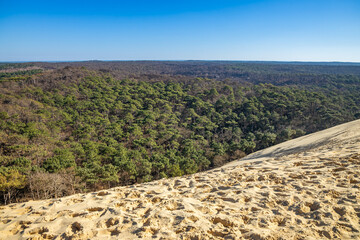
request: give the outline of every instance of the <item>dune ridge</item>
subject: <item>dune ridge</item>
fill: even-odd
[[[0,239],[179,239],[360,239],[360,119],[322,131],[295,139],[254,153],[240,160],[232,162],[220,168],[187,176],[160,180],[148,183],[122,187],[86,194],[78,194],[62,198],[14,204],[0,207]]]

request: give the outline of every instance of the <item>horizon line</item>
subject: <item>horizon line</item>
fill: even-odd
[[[144,60],[140,59],[134,60],[117,60],[119,59],[107,60],[88,59],[86,60],[40,60],[38,61],[34,60],[4,61],[0,60],[0,63],[55,63],[78,62],[243,62],[266,63],[335,63],[333,64],[339,63],[360,64],[360,61],[356,62],[352,61],[313,61],[291,60],[205,60],[207,59],[197,60],[190,59],[184,60],[185,59],[171,60],[167,59],[161,60]]]

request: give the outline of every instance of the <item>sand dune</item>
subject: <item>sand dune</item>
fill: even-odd
[[[8,205],[0,208],[0,239],[107,239],[111,238],[120,239],[287,239],[360,239],[360,120],[352,122],[286,142],[255,153],[239,161],[234,161],[221,168],[188,176],[162,180],[87,194],[79,194],[63,198]]]

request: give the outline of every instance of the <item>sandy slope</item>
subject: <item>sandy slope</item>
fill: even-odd
[[[221,168],[188,176],[163,180],[88,194],[79,194],[59,199],[13,204],[0,208],[0,239],[78,239],[135,239],[139,238],[174,239],[349,239],[360,239],[360,119],[346,124],[280,144],[248,156],[240,161],[233,162]]]

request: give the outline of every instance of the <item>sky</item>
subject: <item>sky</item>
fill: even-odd
[[[360,62],[360,0],[197,0],[96,0],[48,0],[44,1],[0,0],[0,61],[70,61],[93,60],[222,60],[295,61],[327,61]]]

